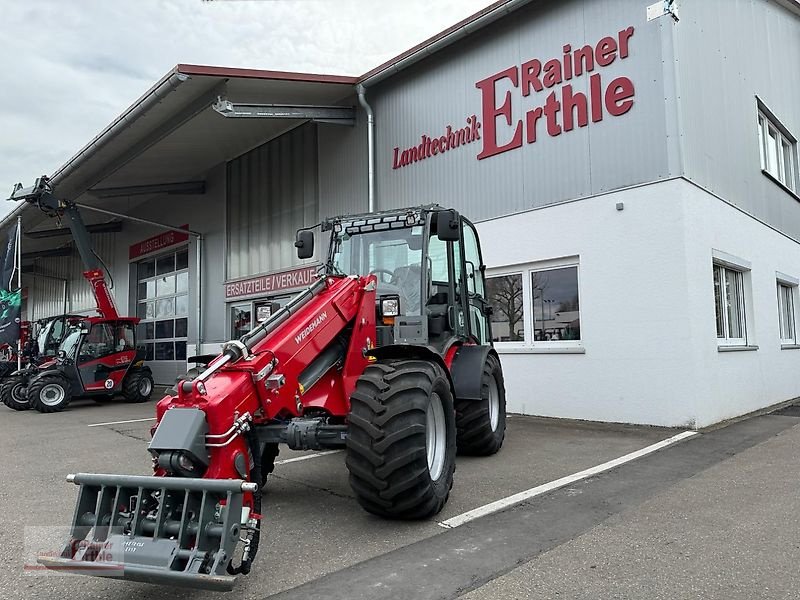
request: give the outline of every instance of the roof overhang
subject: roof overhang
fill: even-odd
[[[179,64],[160,80],[50,176],[57,195],[64,198],[111,208],[116,197],[136,198],[134,204],[128,203],[128,207],[162,193],[179,193],[174,190],[200,185],[209,170],[258,146],[303,122],[302,118],[227,118],[212,108],[220,97],[242,104],[268,104],[302,106],[354,105],[354,88],[357,78],[352,77]],[[0,222],[0,228],[5,227],[22,214],[24,221],[23,230],[47,227],[41,223],[44,216],[31,207],[19,205]]]

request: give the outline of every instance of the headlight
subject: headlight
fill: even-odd
[[[381,317],[397,317],[400,313],[400,301],[399,296],[395,295],[389,296],[381,296]]]

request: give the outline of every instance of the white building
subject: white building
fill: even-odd
[[[797,137],[800,133],[800,5],[796,0],[712,0],[651,5],[649,0],[501,1],[359,78],[179,65],[53,175],[60,196],[112,212],[191,230],[191,234],[92,212],[98,250],[113,274],[118,303],[144,319],[139,331],[158,379],[166,383],[184,371],[186,355],[219,349],[221,343],[245,330],[309,280],[313,265],[298,264],[291,245],[295,230],[331,215],[367,210],[370,157],[374,160],[375,205],[381,209],[435,202],[456,208],[476,223],[481,236],[498,349],[506,375],[509,410],[536,415],[699,428],[800,396],[800,354],[796,328],[800,265],[800,187]],[[92,301],[66,237],[37,233],[54,227],[32,208],[19,208],[1,223],[6,228],[23,213],[28,318],[91,309]],[[267,117],[243,117],[251,104],[283,104],[296,109]],[[365,103],[374,113],[374,148],[370,145]]]

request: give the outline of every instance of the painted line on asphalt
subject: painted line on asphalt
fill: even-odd
[[[439,526],[448,529],[454,528],[474,520],[505,509],[530,499],[604,472],[662,449],[685,439],[698,435],[697,431],[686,431],[641,449],[612,460],[518,493],[487,504],[437,523]]]
[[[286,464],[312,459],[338,453],[343,452],[343,450],[330,450],[332,451],[327,451],[311,454],[301,456],[277,461],[273,464],[278,465]]]
[[[155,418],[143,418],[141,419],[136,419],[116,421],[112,422],[96,423],[86,425],[89,427],[95,427],[113,425],[130,423],[151,421],[155,421]]]

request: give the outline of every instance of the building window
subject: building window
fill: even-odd
[[[562,346],[579,346],[581,342],[579,278],[578,266],[573,259],[569,261],[562,260],[532,265],[509,272],[496,272],[487,276],[487,298],[493,310],[491,319],[493,341],[499,343],[501,347],[542,348]]]
[[[716,312],[716,326],[718,342],[721,345],[746,345],[747,341],[744,283],[743,272],[715,263],[713,270]]]
[[[767,173],[791,191],[797,194],[798,188],[798,161],[797,142],[777,120],[767,115],[764,110],[759,110],[758,117],[758,124],[761,166],[762,170]]]
[[[230,305],[230,324],[232,339],[238,339],[251,331],[255,327],[266,321],[273,314],[288,303],[293,297],[292,293],[287,295],[275,296],[270,297],[253,301],[247,301]]]
[[[498,342],[525,342],[525,335],[523,301],[523,275],[519,273],[487,278],[487,298],[493,309],[491,318],[493,341]]]
[[[189,279],[188,260],[188,249],[183,249],[178,251],[145,260],[137,263],[137,314],[141,319],[138,328],[139,341],[145,345],[147,361],[183,361],[187,359],[188,313],[189,309],[188,292]]]
[[[782,345],[794,345],[797,343],[796,330],[796,321],[795,317],[794,300],[796,286],[778,280],[777,287],[777,293],[779,320],[780,339]]]
[[[567,340],[572,341],[580,340],[580,318],[578,284],[578,266],[535,271],[531,273],[531,283],[533,294],[534,342],[546,342]]]

